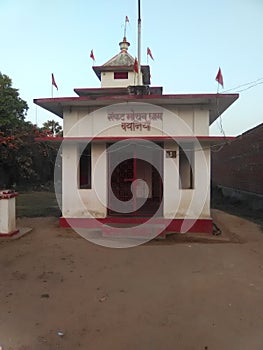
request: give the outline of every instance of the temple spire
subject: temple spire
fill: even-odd
[[[123,51],[127,52],[130,45],[130,44],[127,40],[125,36],[124,35],[123,41],[119,43],[120,48],[121,52],[125,52]]]
[[[127,15],[125,18],[124,29],[124,37],[126,37],[127,27],[127,23],[129,23],[129,19]]]

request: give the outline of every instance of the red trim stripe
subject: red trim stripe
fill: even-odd
[[[149,220],[149,218],[133,218],[113,217],[93,219],[91,218],[70,218],[60,217],[60,226],[64,228],[78,228],[103,229],[103,225],[114,224],[130,224],[137,225],[142,224]],[[153,220],[152,224],[161,225],[167,226],[165,230],[167,232],[181,232],[182,224],[186,222],[190,228],[188,232],[197,233],[213,233],[213,223],[212,219],[196,219],[198,220],[190,219],[173,219],[173,220],[162,218],[157,218]]]
[[[173,99],[177,100],[188,99],[194,99],[198,101],[195,103],[200,103],[200,99],[223,98],[229,98],[231,97],[235,99],[239,98],[239,94],[169,94],[165,95],[138,95],[104,96],[97,98],[97,100],[111,100],[115,101],[116,99],[133,100],[149,100],[160,99],[164,101]],[[83,101],[87,101],[94,100],[94,96],[82,96],[78,97],[67,97],[45,98],[38,98],[33,100],[36,104],[45,102],[66,102]]]
[[[149,140],[169,140],[182,141],[186,140],[187,141],[193,141],[196,139],[199,141],[224,141],[233,140],[237,138],[235,137],[213,136],[143,136],[143,134],[140,138],[140,136],[123,136],[103,137],[105,136],[99,137],[101,136],[95,137],[54,137],[56,138],[48,137],[43,137],[35,138],[36,141],[116,141],[132,139],[134,140],[138,139]]]
[[[11,237],[19,233],[19,230],[15,230],[15,231],[8,233],[0,233],[0,239],[2,237],[3,238],[7,237]]]
[[[17,192],[9,193],[4,193],[4,192],[0,194],[0,200],[5,199],[10,199],[18,196],[18,193]]]

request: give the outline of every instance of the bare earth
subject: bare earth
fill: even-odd
[[[124,350],[134,349],[153,350],[158,349],[207,350],[250,350],[263,349],[263,233],[257,225],[242,219],[214,210],[215,221],[223,230],[224,243],[212,240],[169,239],[165,241],[156,241],[132,249],[111,249],[93,245],[68,229],[59,229],[57,218],[26,218],[18,220],[18,226],[29,226],[33,228],[32,232],[17,240],[0,240],[0,247],[0,309],[0,344],[3,350],[107,349]],[[57,335],[60,330],[64,336]]]

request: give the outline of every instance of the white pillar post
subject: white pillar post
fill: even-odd
[[[0,236],[9,236],[14,234],[18,232],[17,228],[16,227],[16,198],[18,194],[18,193],[7,190],[4,190],[0,191]]]

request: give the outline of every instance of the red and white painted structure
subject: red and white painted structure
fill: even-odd
[[[103,65],[92,67],[101,82],[101,88],[85,88],[73,89],[78,96],[73,97],[34,99],[35,103],[63,119],[62,184],[62,216],[59,223],[63,226],[96,227],[100,224],[139,224],[144,222],[155,213],[155,223],[166,226],[166,231],[179,232],[184,231],[212,233],[212,221],[210,213],[210,146],[225,143],[226,138],[209,136],[209,126],[238,98],[238,94],[163,94],[161,87],[150,87],[150,66],[140,64],[139,79],[134,69],[134,59],[128,52],[129,44],[125,37],[120,44],[120,53]],[[124,204],[128,201],[131,209],[128,214],[111,207],[112,195]],[[148,153],[149,162],[140,158],[140,153],[145,147],[150,149]],[[114,167],[116,159],[121,158],[126,151],[127,160]],[[159,150],[149,148],[142,140],[155,143]],[[158,163],[159,173],[150,165],[152,158]],[[143,198],[145,203],[139,209],[135,204]],[[117,141],[126,142],[125,147],[118,147]],[[130,193],[134,183],[134,196]],[[181,227],[183,223],[187,223],[187,229]]]
[[[15,200],[18,195],[18,193],[13,191],[7,190],[3,190],[1,191],[0,192],[0,237],[11,237],[19,233],[19,231],[16,227],[16,202]]]

